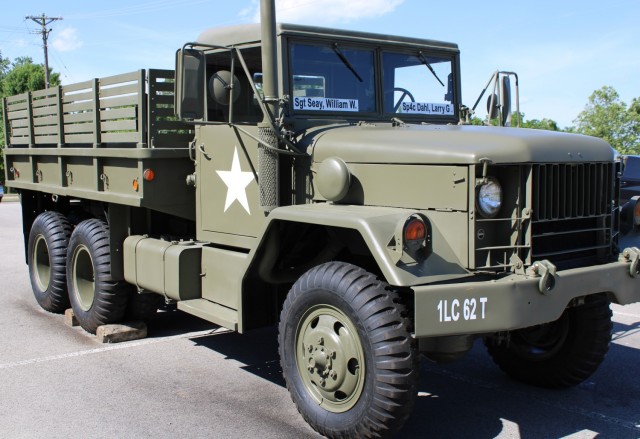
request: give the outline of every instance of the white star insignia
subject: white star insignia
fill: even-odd
[[[231,169],[230,171],[216,171],[216,172],[228,188],[227,193],[224,210],[226,212],[233,202],[237,200],[245,210],[246,212],[250,214],[250,209],[247,198],[246,188],[251,181],[253,181],[254,177],[253,173],[242,171],[238,155],[237,146],[234,151]]]

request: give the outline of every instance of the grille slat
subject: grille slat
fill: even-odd
[[[570,164],[560,165],[556,164],[542,165],[534,165],[533,221],[542,221],[596,216],[609,213],[612,196],[611,178],[612,174],[611,164]]]
[[[553,261],[567,261],[572,259],[598,256],[611,245],[611,220],[613,193],[613,163],[582,163],[580,164],[547,164],[533,165],[532,258],[548,258]]]

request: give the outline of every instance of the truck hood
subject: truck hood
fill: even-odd
[[[320,162],[329,157],[339,157],[347,163],[447,164],[475,164],[485,157],[495,163],[539,163],[598,162],[613,161],[615,151],[604,141],[588,136],[540,130],[498,127],[472,126],[402,125],[363,125],[324,127],[308,134],[305,142],[310,148],[314,161]]]

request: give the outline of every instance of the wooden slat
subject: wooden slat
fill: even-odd
[[[55,91],[54,87],[49,89],[43,89],[37,90],[32,92],[32,97],[37,100],[38,99],[49,96],[55,96]]]
[[[161,95],[156,95],[154,98],[154,105],[156,106],[160,104],[169,105],[173,106],[174,104],[174,98],[173,96]]]
[[[28,136],[29,134],[29,128],[27,127],[23,128],[13,128],[11,131],[12,136]]]
[[[137,95],[140,90],[140,87],[138,83],[129,84],[120,86],[114,86],[107,88],[100,88],[100,94],[101,98],[124,95],[136,94]]]
[[[154,108],[152,114],[156,121],[161,117],[175,117],[175,112],[174,108]]]
[[[70,123],[83,122],[88,122],[93,120],[93,112],[80,112],[82,113],[65,114],[64,116],[64,120],[65,126]]]
[[[100,85],[102,86],[116,84],[126,82],[132,82],[137,81],[140,76],[140,71],[134,71],[132,72],[101,78],[100,79]]]
[[[29,104],[25,101],[21,102],[12,104],[7,104],[7,110],[9,113],[14,112],[20,110],[26,110],[28,105]]]
[[[77,123],[73,124],[65,124],[65,133],[67,134],[84,133],[93,133],[93,124],[91,123]]]
[[[58,121],[58,116],[56,115],[51,115],[53,116],[38,117],[34,118],[33,122],[34,126],[38,126],[53,125],[57,125]]]
[[[13,145],[28,145],[29,141],[28,137],[18,136],[14,136],[10,137],[10,144]]]
[[[157,92],[174,92],[174,83],[166,82],[155,82],[153,85],[154,90]]]
[[[9,106],[13,105],[17,105],[16,102],[18,102],[22,101],[26,102],[28,98],[28,94],[27,93],[23,93],[18,95],[5,97]]]
[[[29,122],[28,119],[18,119],[10,122],[10,125],[13,130],[15,128],[28,127]]]
[[[100,113],[100,117],[102,121],[117,119],[128,118],[137,118],[137,111],[136,107],[132,106],[130,107],[123,107],[114,109],[102,110]]]
[[[127,120],[110,121],[102,122],[101,127],[102,132],[105,133],[111,131],[137,131],[137,121],[135,120],[129,119]]]
[[[48,145],[57,146],[58,140],[58,139],[57,135],[43,135],[39,136],[35,136],[34,141],[35,144],[40,145]]]
[[[100,99],[100,108],[114,107],[127,106],[136,104],[138,101],[137,95],[130,95],[132,96],[114,97],[115,98]]]
[[[94,109],[93,108],[93,102],[89,101],[85,102],[79,103],[65,103],[63,106],[63,111],[66,113],[80,112],[90,110]]]
[[[132,132],[130,133],[102,133],[102,143],[137,143],[140,135],[136,132]]]
[[[79,101],[83,101],[92,100],[93,98],[93,92],[91,91],[82,91],[84,92],[80,92],[72,94],[64,94],[63,97],[63,101],[65,104]]]
[[[65,143],[68,144],[73,144],[77,143],[86,144],[92,144],[93,142],[93,134],[67,134],[65,137]]]
[[[40,99],[34,99],[32,103],[34,109],[35,108],[54,106],[54,108],[57,104],[57,98],[54,94],[54,96],[52,96]]]
[[[54,115],[58,114],[57,107],[58,106],[46,106],[48,107],[34,108],[33,109],[33,115],[34,117],[41,116],[47,116]]]
[[[58,133],[58,126],[56,125],[51,125],[47,126],[39,126],[41,127],[35,126],[34,129],[34,133],[36,136],[41,135],[53,135],[53,134],[57,135]]]
[[[92,80],[88,80],[83,82],[71,84],[63,86],[63,94],[66,94],[72,92],[81,90],[90,89],[92,86]]]
[[[28,111],[26,109],[24,110],[8,112],[7,116],[9,120],[22,119],[29,120],[27,119],[28,115]]]

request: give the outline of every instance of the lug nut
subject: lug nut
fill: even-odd
[[[318,337],[317,343],[320,345],[323,345],[324,341],[323,337]]]

